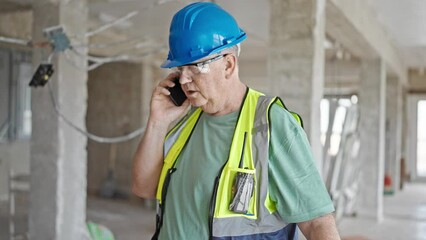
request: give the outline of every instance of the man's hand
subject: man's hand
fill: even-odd
[[[154,89],[151,100],[150,113],[150,120],[154,122],[163,124],[169,127],[170,124],[178,119],[187,109],[189,105],[189,101],[187,99],[181,106],[177,106],[171,101],[170,96],[170,91],[166,88],[172,87],[176,84],[173,81],[174,78],[179,77],[178,73],[170,73],[164,80],[160,82],[158,86]]]
[[[329,214],[322,216],[309,221],[298,223],[300,229],[304,235],[308,240],[340,240],[340,238],[335,222],[334,218],[332,214]]]
[[[144,198],[155,198],[158,181],[163,164],[163,148],[164,140],[170,125],[186,112],[190,102],[187,100],[179,107],[175,105],[169,97],[170,93],[167,88],[172,87],[176,84],[172,81],[174,78],[180,76],[176,73],[172,73],[167,78],[160,82],[158,86],[154,89],[151,100],[151,105],[150,116],[142,139],[139,145],[133,160],[133,182],[132,191],[137,195]]]

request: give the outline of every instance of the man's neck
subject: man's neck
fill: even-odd
[[[236,111],[240,109],[243,102],[247,90],[247,86],[240,81],[238,80],[231,87],[230,85],[228,89],[225,90],[229,93],[227,95],[228,97],[225,103],[223,109],[215,113],[209,115],[217,116],[220,116],[228,114]]]

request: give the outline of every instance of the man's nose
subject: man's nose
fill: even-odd
[[[179,81],[181,85],[191,82],[192,82],[191,78],[184,72],[186,71],[182,71],[180,76]]]

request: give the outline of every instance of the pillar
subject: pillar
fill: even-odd
[[[322,148],[320,140],[320,102],[323,96],[324,74],[324,66],[325,62],[324,51],[325,27],[325,0],[312,1],[308,0],[294,1],[296,0],[270,0],[271,7],[270,32],[270,39],[268,59],[269,87],[272,94],[280,96],[289,109],[300,114],[304,122],[304,127],[310,141],[315,159],[316,159],[318,168],[322,168]]]
[[[361,64],[360,78],[361,80],[359,94],[360,124],[360,136],[361,142],[359,154],[359,159],[362,163],[360,182],[359,187],[360,185],[358,212],[360,216],[372,218],[381,221],[383,217],[383,193],[384,171],[385,125],[386,75],[385,65],[382,60],[366,60],[364,59]]]
[[[394,77],[387,78],[386,97],[386,140],[385,163],[385,173],[391,177],[392,181],[392,191],[395,192],[399,189],[400,179],[401,144],[402,120],[402,87],[398,78]]]
[[[66,240],[84,239],[86,215],[86,150],[87,138],[66,124],[55,112],[50,98],[49,85],[32,89],[32,124],[31,157],[30,169],[31,173],[31,182],[29,224],[29,237],[33,240],[59,239]],[[87,102],[87,67],[86,51],[79,49],[83,56],[71,55],[71,59],[67,60],[62,52],[53,58],[54,74],[49,81],[50,86],[63,115],[74,124],[84,130]],[[72,42],[81,44],[88,43],[85,37],[87,14],[87,4],[85,0],[62,1],[41,0],[33,2],[33,29],[32,38],[33,42],[47,41],[42,32],[44,28],[59,25],[63,26],[68,36],[73,36]],[[47,56],[49,51],[36,48],[33,53],[33,61],[35,69]],[[76,62],[81,68],[70,65],[68,61]]]

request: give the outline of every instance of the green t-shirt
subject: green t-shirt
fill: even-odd
[[[227,161],[231,143],[239,111],[217,117],[202,114],[186,147],[183,149],[176,165],[177,170],[173,175],[168,189],[164,214],[163,225],[158,239],[207,239],[209,232],[208,222],[210,201],[212,194],[215,177],[219,174],[220,169]],[[271,136],[269,170],[269,190],[271,199],[276,202],[277,210],[285,222],[300,222],[309,220],[334,211],[333,205],[314,163],[310,147],[304,131],[290,113],[277,105],[271,107]]]

